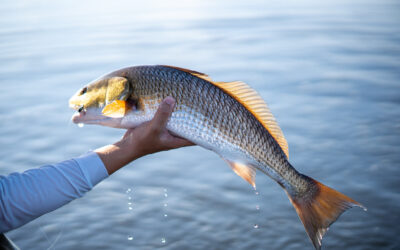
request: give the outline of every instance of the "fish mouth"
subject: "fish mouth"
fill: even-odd
[[[85,110],[81,110],[80,112],[75,108],[73,108],[78,111],[77,112],[72,115],[71,120],[73,123],[78,124],[99,124],[107,126],[112,126],[110,127],[116,126],[121,122],[121,118],[114,118],[102,115],[101,109],[93,109],[93,108]]]
[[[87,115],[87,113],[86,111],[82,111],[80,112],[76,112],[71,118],[72,122],[76,124],[82,123],[87,124],[97,124],[104,121],[109,120],[112,118],[100,115]]]

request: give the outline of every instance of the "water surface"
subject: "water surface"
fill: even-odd
[[[29,1],[15,0],[0,4],[0,101],[0,174],[5,174],[67,159],[115,141],[123,135],[123,130],[94,126],[80,128],[69,121],[73,112],[68,109],[68,99],[77,89],[98,76],[125,66],[149,64],[170,64],[205,72],[218,81],[243,80],[258,90],[273,111],[289,143],[291,163],[300,171],[348,195],[365,205],[369,210],[352,209],[343,215],[330,229],[323,241],[323,249],[400,249],[400,215],[400,150],[400,5],[398,1],[296,1],[193,1]],[[100,184],[83,198],[7,234],[23,249],[313,249],[302,225],[282,188],[260,172],[257,177],[257,195],[247,183],[235,175],[216,154],[197,147],[193,147],[147,156],[132,163]]]

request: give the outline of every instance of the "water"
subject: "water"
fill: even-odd
[[[123,130],[94,126],[79,127],[70,123],[72,113],[67,104],[69,97],[86,83],[101,75],[124,66],[150,64],[171,64],[207,73],[217,80],[242,80],[256,88],[269,104],[289,142],[291,163],[299,170],[361,202],[369,210],[352,209],[341,216],[329,231],[323,241],[324,249],[400,249],[400,217],[400,151],[400,5],[398,1],[248,1],[23,1],[5,1],[0,6],[0,98],[2,102],[0,109],[0,175],[23,170],[77,156],[89,150],[114,142],[123,135]],[[197,146],[147,156],[132,163],[100,184],[84,197],[7,234],[23,249],[311,249],[311,245],[295,212],[282,189],[267,177],[259,173],[257,177],[257,196],[247,183],[235,175],[218,156]],[[129,211],[127,203],[132,199],[135,205]],[[134,192],[126,193],[133,186]]]

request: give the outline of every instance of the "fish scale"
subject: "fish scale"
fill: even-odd
[[[172,69],[168,70],[152,70],[147,67],[139,67],[132,75],[144,75],[137,83],[133,97],[140,99],[141,96],[148,96],[155,93],[159,94],[157,98],[159,104],[164,97],[171,95],[177,100],[175,110],[180,110],[184,111],[184,119],[178,120],[173,113],[169,123],[173,132],[196,143],[212,150],[224,157],[224,154],[241,155],[245,155],[246,159],[240,159],[248,162],[253,163],[259,170],[269,175],[279,182],[284,183],[282,176],[290,172],[284,168],[292,168],[288,165],[277,165],[276,162],[283,162],[285,157],[282,151],[276,142],[265,128],[247,110],[230,96],[225,94],[222,90],[204,80],[183,72]],[[201,85],[201,98],[194,98],[193,93]],[[152,105],[145,113],[154,113],[159,105]],[[201,134],[191,125],[196,123],[198,127],[203,128]],[[231,114],[240,119],[226,119]],[[195,113],[199,113],[203,119],[196,119]],[[236,128],[236,134],[226,127],[232,128]],[[187,121],[190,127],[182,128]],[[182,129],[189,134],[182,135]],[[231,110],[223,109],[230,106]],[[255,148],[259,150],[252,150]]]
[[[329,226],[348,208],[362,205],[348,197],[297,171],[288,161],[288,146],[281,130],[263,99],[251,88],[243,82],[214,82],[207,75],[191,70],[170,66],[158,66],[140,66],[125,68],[111,73],[89,84],[83,90],[79,90],[70,100],[70,106],[76,110],[86,110],[74,116],[72,121],[79,123],[97,124],[113,127],[128,128],[137,126],[152,119],[164,97],[171,96],[177,101],[166,128],[173,133],[207,149],[211,150],[225,159],[233,171],[255,187],[255,168],[269,176],[284,188],[306,230],[308,235],[316,249],[321,249],[321,241]]]

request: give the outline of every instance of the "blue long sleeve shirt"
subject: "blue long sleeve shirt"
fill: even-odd
[[[42,166],[43,167],[28,170],[22,173],[13,173],[7,176],[0,176],[0,233],[6,232],[21,226],[44,214],[52,211],[64,205],[77,198],[81,197],[98,183],[109,176],[103,163],[97,154],[92,151],[82,156],[55,164]]]

